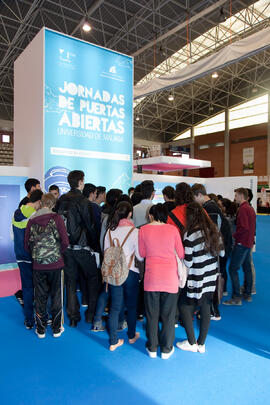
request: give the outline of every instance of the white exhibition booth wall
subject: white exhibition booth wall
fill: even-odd
[[[250,188],[252,191],[254,196],[252,203],[253,208],[257,211],[257,176],[244,176],[228,177],[206,178],[180,176],[158,175],[143,174],[133,173],[133,185],[136,185],[140,183],[145,180],[152,180],[155,184],[156,196],[153,202],[163,202],[162,190],[166,185],[170,185],[174,187],[181,182],[185,182],[191,185],[197,183],[204,184],[208,193],[221,194],[222,196],[231,200],[234,200],[234,190],[239,187]]]

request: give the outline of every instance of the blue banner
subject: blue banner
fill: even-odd
[[[98,186],[103,185],[109,188],[120,188],[126,191],[131,184],[132,175],[133,121],[133,61],[131,57],[45,29],[45,92],[44,125],[44,157],[45,189],[51,184],[59,184],[62,191],[67,187],[66,180],[67,173],[71,170],[79,169],[85,171],[85,181],[90,182]]]

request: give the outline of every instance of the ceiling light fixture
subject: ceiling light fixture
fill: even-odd
[[[91,31],[92,28],[91,27],[87,19],[85,19],[85,21],[83,23],[82,27],[83,31],[87,32]]]
[[[220,23],[221,23],[226,21],[226,17],[225,16],[223,6],[222,8],[221,6],[219,19]]]
[[[168,97],[169,102],[170,101],[173,101],[174,99],[174,97],[172,93],[170,93]]]
[[[136,119],[137,122],[138,120],[139,122],[140,118],[137,114]]]
[[[219,76],[217,72],[213,72],[212,75],[213,80],[214,79],[218,78],[218,76]]]

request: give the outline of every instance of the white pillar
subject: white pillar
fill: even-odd
[[[267,132],[267,175],[270,176],[270,93],[268,93],[268,115]]]
[[[227,177],[230,175],[230,138],[229,119],[229,110],[227,107],[225,110],[225,123],[224,142],[224,176]]]
[[[191,129],[191,136],[190,151],[190,157],[193,158],[194,158],[195,152],[194,154],[195,144],[194,130],[194,126],[192,126]]]

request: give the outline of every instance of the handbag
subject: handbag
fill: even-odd
[[[185,265],[183,259],[180,259],[176,252],[176,257],[178,269],[179,285],[179,286],[182,290],[185,286],[187,281],[188,273],[188,269]]]

